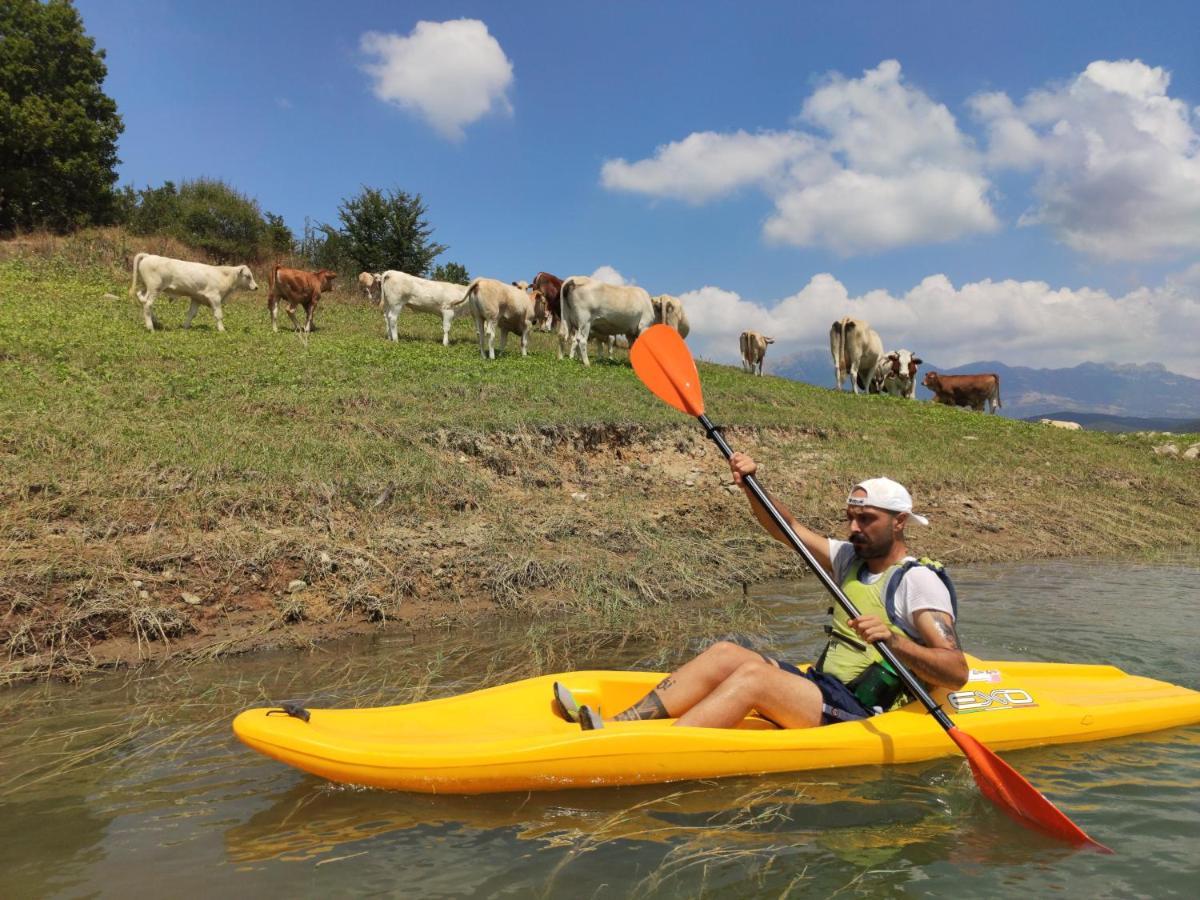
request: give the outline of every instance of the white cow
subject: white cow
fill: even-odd
[[[667,324],[679,332],[680,336],[686,338],[690,330],[690,326],[681,300],[677,297],[663,294],[652,297],[651,301],[655,312],[655,319],[657,323]]]
[[[361,272],[357,278],[358,289],[364,298],[374,301],[378,305],[381,301],[381,293],[380,289],[381,277],[378,273]]]
[[[908,399],[915,399],[916,374],[919,366],[924,361],[907,350],[903,350],[893,351],[881,357],[876,366],[872,381],[872,393],[884,393]]]
[[[142,253],[137,253],[133,263],[133,277],[129,295],[140,300],[146,329],[153,331],[157,324],[152,306],[159,293],[190,298],[191,303],[185,318],[184,327],[189,328],[201,303],[208,305],[213,313],[218,331],[224,332],[222,304],[236,290],[257,290],[257,285],[249,266],[217,266]],[[145,289],[138,291],[139,284]]]
[[[1055,420],[1047,418],[1038,419],[1040,424],[1047,425],[1066,430],[1082,430],[1082,426],[1078,422],[1059,420]]]
[[[580,276],[574,276],[564,280],[560,293],[561,320],[559,334],[560,340],[559,359],[565,346],[570,346],[569,355],[574,356],[577,351],[584,366],[590,366],[587,347],[589,338],[605,338],[625,336],[631,345],[644,330],[655,323],[654,309],[648,293],[640,287],[627,285],[619,286]]]
[[[862,389],[875,392],[872,386],[877,365],[883,354],[882,342],[879,336],[865,321],[847,316],[833,323],[830,332],[830,346],[835,368],[837,390],[842,390],[843,381],[849,375],[855,395]]]
[[[508,333],[520,334],[522,357],[527,356],[528,337],[536,321],[544,318],[546,314],[546,300],[539,290],[529,293],[514,285],[487,278],[477,278],[467,287],[465,297],[475,321],[481,357],[495,359],[495,333],[500,330],[500,352],[504,352]]]
[[[744,371],[761,376],[767,345],[774,343],[774,339],[753,331],[744,331],[739,338],[739,344]]]
[[[395,270],[387,270],[380,277],[380,305],[384,313],[388,340],[398,341],[397,319],[402,310],[407,306],[418,312],[440,316],[442,321],[443,345],[448,347],[451,324],[456,314],[466,314],[466,296],[462,285],[429,280]]]

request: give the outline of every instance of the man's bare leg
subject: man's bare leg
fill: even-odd
[[[730,642],[722,641],[714,644],[664,679],[641,701],[612,718],[619,721],[657,719],[681,716],[706,697],[742,666],[748,663],[757,662],[783,673],[765,660],[759,653]]]
[[[785,671],[755,654],[756,658],[743,663],[681,716],[675,724],[679,726],[726,728],[734,727],[754,709],[784,728],[800,728],[817,726],[821,723],[823,700],[819,687],[807,679]]]

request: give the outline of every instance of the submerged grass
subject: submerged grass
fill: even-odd
[[[585,367],[556,360],[549,335],[536,335],[528,358],[480,359],[469,323],[457,320],[445,348],[436,318],[403,315],[398,343],[385,341],[380,312],[344,289],[323,297],[313,336],[269,331],[263,271],[258,295],[239,295],[228,304],[223,336],[203,311],[191,331],[181,329],[184,301],[160,299],[161,332],[145,332],[123,263],[138,250],[189,254],[110,230],[67,238],[0,247],[0,683],[46,673],[78,678],[93,668],[167,658],[195,659],[269,645],[298,646],[380,624],[461,621],[491,610],[521,616],[591,615],[602,632],[672,605],[766,577],[799,574],[799,562],[764,537],[728,484],[724,463],[695,427],[646,392],[623,359]],[[1200,545],[1193,523],[1200,492],[1197,464],[1153,455],[1151,437],[1068,432],[931,405],[840,393],[701,362],[707,407],[733,444],[762,462],[761,481],[807,523],[836,533],[847,486],[881,472],[907,483],[936,525],[916,536],[920,550],[948,561],[1175,551]]]

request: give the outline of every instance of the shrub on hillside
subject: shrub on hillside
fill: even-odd
[[[157,188],[147,188],[135,193],[132,188],[124,188],[119,206],[132,233],[140,235],[164,234],[197,248],[222,263],[239,263],[259,260],[291,251],[291,233],[279,217],[269,215],[266,219],[257,202],[220,180],[203,178],[176,185],[169,181]]]

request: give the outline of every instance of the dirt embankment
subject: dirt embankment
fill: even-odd
[[[395,623],[423,626],[506,612],[553,614],[577,612],[634,619],[642,612],[735,588],[740,583],[801,572],[800,560],[762,535],[718,452],[697,429],[607,426],[526,429],[502,434],[437,430],[423,438],[420,451],[466,474],[454,490],[418,501],[397,497],[395,485],[330,482],[272,502],[176,467],[148,472],[140,484],[30,484],[4,499],[9,545],[0,585],[0,637],[6,648],[0,681],[48,675],[73,678],[101,668],[172,659],[186,660],[273,646],[302,646]],[[935,523],[915,536],[916,549],[952,562],[1088,553],[1099,534],[1077,521],[1063,529],[1058,508],[1044,499],[1036,468],[971,492],[935,483],[915,486],[919,505]],[[841,501],[851,481],[830,458],[831,435],[819,429],[730,429],[729,441],[761,460],[763,484],[814,528],[840,533]],[[1143,524],[1146,535],[1157,528],[1152,517]]]

